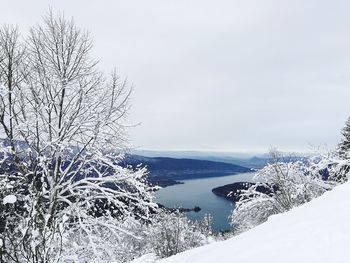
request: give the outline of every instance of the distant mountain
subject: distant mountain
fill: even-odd
[[[149,181],[154,184],[166,186],[179,183],[179,180],[203,178],[214,177],[248,172],[252,169],[231,163],[218,162],[205,160],[201,160],[182,158],[183,159],[164,157],[148,157],[137,155],[128,155],[123,162],[124,165],[130,165],[134,167],[141,164],[147,167],[150,173],[149,176]]]
[[[262,168],[268,163],[269,159],[268,157],[262,157],[254,156],[250,158],[244,158],[225,156],[207,156],[206,159],[212,161],[229,163],[234,164],[241,166],[246,167],[253,169],[260,169]]]
[[[144,156],[153,158],[158,157],[165,157],[170,158],[181,159],[185,158],[186,159],[203,160],[216,162],[220,162],[237,165],[249,168],[259,169],[263,167],[267,164],[268,158],[266,154],[240,153],[230,153],[210,152],[188,151],[159,151],[143,150],[133,151],[134,155]]]
[[[204,160],[217,162],[221,162],[233,164],[249,168],[260,169],[264,167],[270,160],[269,153],[263,153],[253,152],[249,153],[245,152],[226,152],[204,151],[163,151],[141,150],[137,150],[132,153],[138,155],[150,157],[157,157],[182,158],[200,160]],[[304,157],[310,155],[310,153],[302,153],[288,154],[287,152],[283,154],[288,158],[284,161],[302,160],[306,158]],[[291,155],[293,157],[288,157]]]

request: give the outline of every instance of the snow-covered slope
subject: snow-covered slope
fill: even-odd
[[[250,263],[254,262],[265,263],[331,263],[350,262],[350,182],[337,187],[333,190],[314,200],[304,205],[294,209],[286,213],[273,216],[265,223],[253,229],[231,239],[221,242],[208,245],[184,252],[169,258],[158,261],[158,263],[218,263],[225,262]]]

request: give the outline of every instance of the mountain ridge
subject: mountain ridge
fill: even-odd
[[[201,160],[185,158],[155,157],[148,157],[137,155],[127,155],[123,161],[123,165],[131,165],[132,167],[136,167],[140,165],[146,166],[149,172],[148,180],[153,184],[164,186],[167,186],[178,183],[182,180],[215,177],[235,174],[238,173],[242,173],[251,172],[251,169],[246,167],[234,164],[222,162],[218,162],[207,160]]]

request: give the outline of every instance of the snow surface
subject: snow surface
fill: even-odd
[[[172,257],[157,261],[159,263],[217,263],[226,262],[249,263],[254,262],[265,263],[305,263],[331,263],[350,262],[350,182],[349,182],[335,188],[335,189],[312,201],[288,212],[270,217],[267,222],[231,239],[201,247],[181,253]],[[150,261],[138,261],[138,263],[145,262],[150,263]]]
[[[8,195],[4,197],[3,200],[3,204],[14,204],[17,200],[16,196],[12,195]]]
[[[149,253],[151,254],[146,254],[139,258],[134,260],[131,262],[129,263],[153,263],[155,262],[157,258],[155,254]]]

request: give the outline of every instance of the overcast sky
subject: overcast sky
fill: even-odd
[[[142,124],[130,131],[134,145],[141,148],[159,150],[210,150],[244,152],[267,151],[271,146],[290,151],[307,151],[312,146],[326,145],[331,149],[340,138],[340,130],[350,113],[350,1],[264,0],[221,0],[211,1],[207,0],[109,1],[66,0],[48,1],[41,0],[29,1],[2,1],[0,11],[0,23],[15,23],[24,32],[32,25],[39,23],[51,5],[54,11],[64,11],[67,17],[73,16],[78,25],[90,31],[94,39],[94,56],[101,59],[101,67],[107,71],[116,67],[120,75],[127,77],[135,87],[130,122]]]

